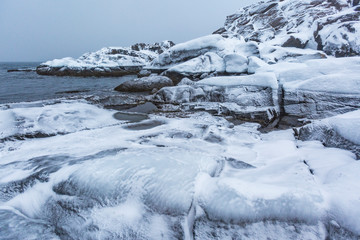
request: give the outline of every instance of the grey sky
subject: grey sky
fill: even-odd
[[[223,25],[226,16],[233,13],[238,9],[259,0],[184,0],[180,1],[166,0],[28,0],[0,0],[0,61],[40,61],[69,56],[78,58],[81,54],[90,51],[94,51],[106,46],[128,46],[134,43],[141,42],[151,43],[164,40],[172,40],[177,43],[212,33],[215,30]]]

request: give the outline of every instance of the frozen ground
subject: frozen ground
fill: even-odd
[[[135,123],[114,120],[115,111],[102,109],[82,101],[61,101],[56,103],[41,103],[15,104],[1,107],[0,114],[2,140],[0,144],[0,239],[208,239],[324,239],[328,236],[335,239],[355,239],[360,233],[360,186],[360,163],[351,152],[335,148],[327,148],[317,141],[296,141],[292,130],[276,131],[265,134],[259,132],[257,124],[249,123],[234,126],[223,118],[204,113],[193,114],[186,118],[168,118],[157,115],[150,115],[150,119]],[[338,125],[337,118],[331,121],[346,135],[345,125]],[[53,135],[37,137],[38,129],[45,129],[44,133]],[[358,135],[351,133],[351,137],[358,141]],[[26,133],[27,138],[16,137]]]

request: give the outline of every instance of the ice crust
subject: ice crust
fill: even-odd
[[[326,148],[317,141],[296,141],[292,129],[261,134],[257,129],[259,124],[249,123],[235,126],[223,118],[204,113],[193,114],[186,118],[167,118],[151,114],[150,119],[160,121],[164,124],[152,128],[136,131],[126,128],[128,123],[111,119],[113,111],[105,110],[81,101],[70,101],[50,104],[38,109],[32,104],[2,108],[0,114],[22,112],[26,122],[32,122],[36,114],[46,112],[50,120],[67,112],[72,112],[70,120],[61,126],[65,134],[44,138],[27,139],[20,141],[4,141],[0,143],[0,224],[8,236],[25,237],[24,223],[28,232],[34,232],[28,239],[58,237],[63,238],[80,234],[89,238],[106,239],[111,238],[154,239],[185,238],[206,239],[206,228],[198,227],[205,224],[222,236],[230,236],[245,230],[256,239],[266,239],[268,232],[278,228],[284,238],[293,239],[293,232],[285,229],[298,228],[301,236],[309,236],[313,239],[324,239],[329,221],[335,221],[341,227],[359,235],[360,226],[357,220],[360,213],[360,189],[357,183],[359,179],[360,163],[351,152],[334,148]],[[335,117],[331,122],[346,134],[358,116],[358,112],[342,116],[337,119],[355,119],[342,126]],[[48,129],[58,129],[58,121],[47,121]],[[29,134],[36,132],[37,127],[28,128]],[[359,141],[358,136],[354,133],[349,137]],[[222,225],[235,226],[226,229]],[[82,121],[84,125],[75,125]]]

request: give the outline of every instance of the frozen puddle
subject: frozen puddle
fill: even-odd
[[[136,119],[127,124],[114,118],[118,113],[78,101],[67,101],[41,107],[37,105],[3,108],[0,112],[2,138],[21,132],[31,133],[37,131],[65,134],[44,138],[7,141],[0,142],[0,239],[314,239],[337,238],[344,235],[348,240],[360,234],[360,192],[359,181],[360,163],[351,152],[333,148],[325,148],[319,141],[296,142],[291,129],[263,134],[257,130],[258,125],[248,123],[236,126],[219,117],[204,113],[198,113],[186,118],[167,118],[150,114],[147,119]],[[138,127],[148,122],[152,127]],[[136,132],[128,126],[135,126]]]

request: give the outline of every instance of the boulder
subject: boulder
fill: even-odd
[[[139,78],[132,80],[127,81],[121,84],[115,88],[116,91],[127,92],[141,92],[152,91],[155,89],[160,89],[167,86],[173,86],[173,84],[172,80],[164,76],[152,75],[148,77]]]
[[[247,72],[248,68],[248,59],[245,57],[241,55],[237,54],[229,54],[224,56],[224,60],[226,68],[225,71],[228,73],[243,73]]]
[[[164,74],[173,80],[174,84],[177,84],[182,78],[187,77],[193,78],[198,77],[205,73],[210,73],[217,72],[221,73],[225,72],[225,65],[223,59],[216,54],[217,53],[209,52],[205,54],[174,66],[168,69]]]
[[[264,61],[259,58],[255,56],[252,56],[248,57],[248,67],[247,71],[249,74],[253,74],[257,71],[256,70],[262,67],[264,67],[268,65],[268,64],[264,62]]]
[[[296,128],[296,134],[299,139],[304,141],[315,140],[321,141],[325,146],[329,147],[333,147],[345,149],[351,151],[356,155],[357,159],[360,159],[360,131],[357,130],[360,128],[360,110],[355,111],[351,112],[320,120],[315,121],[300,128]]]

